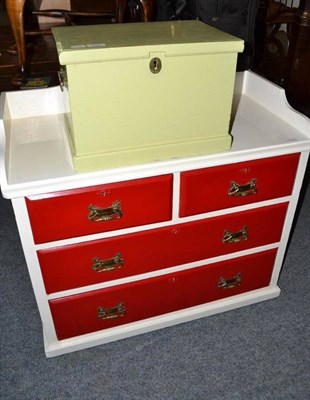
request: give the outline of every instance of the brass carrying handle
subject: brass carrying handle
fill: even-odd
[[[95,205],[91,204],[87,208],[91,211],[88,215],[88,219],[94,222],[111,220],[121,218],[123,214],[123,212],[121,208],[121,202],[117,199],[110,207],[106,208],[101,208]]]
[[[109,259],[103,260],[99,258],[95,257],[93,259],[93,264],[92,269],[96,272],[100,273],[101,272],[105,272],[113,270],[122,268],[124,264],[123,258],[121,253],[117,253],[115,256]]]
[[[230,289],[241,285],[242,280],[240,271],[237,275],[231,278],[228,278],[220,277],[218,282],[217,287],[223,289]]]
[[[223,240],[222,238],[223,243],[236,243],[244,240],[248,240],[249,236],[248,231],[248,227],[246,226],[244,226],[240,231],[234,232],[227,230],[224,231]]]
[[[125,316],[126,312],[126,310],[125,306],[123,302],[121,302],[116,306],[111,308],[107,308],[100,306],[98,306],[97,311],[97,315],[99,319],[111,319]]]
[[[245,184],[240,184],[234,181],[230,181],[230,188],[228,192],[228,195],[236,197],[239,196],[245,196],[258,193],[257,192],[257,188],[256,183],[257,185],[257,180],[255,177]]]
[[[58,71],[58,75],[59,83],[61,91],[64,91],[65,86],[67,89],[68,85],[67,80],[65,74],[66,73],[62,70],[60,71]]]

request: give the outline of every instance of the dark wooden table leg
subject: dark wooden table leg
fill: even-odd
[[[15,41],[17,50],[19,70],[18,74],[12,78],[12,83],[19,85],[25,79],[26,75],[25,69],[26,63],[26,49],[25,42],[24,21],[23,14],[24,10],[25,0],[6,0],[6,5],[7,13],[9,18]]]
[[[139,0],[140,4],[141,2],[143,12],[142,13],[142,18],[143,22],[149,22],[154,21],[155,13],[155,0]]]
[[[156,0],[129,0],[127,5],[128,5],[130,17],[130,21],[133,22],[150,22],[155,20],[155,12]]]
[[[127,2],[127,0],[118,0],[117,4],[118,6],[118,14],[117,19],[118,17],[118,23],[122,23],[124,22],[124,18]]]

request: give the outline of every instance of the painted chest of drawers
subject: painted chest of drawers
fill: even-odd
[[[70,152],[64,131],[64,111],[59,100],[59,88],[23,93],[23,104],[19,93],[8,93],[2,97],[1,156],[1,188],[4,196],[12,199],[19,231],[43,326],[46,356],[54,356],[203,317],[276,297],[281,292],[277,284],[307,162],[310,145],[309,120],[291,109],[287,104],[282,90],[252,73],[237,74],[234,104],[232,134],[234,141],[231,150],[220,153],[86,173],[74,173]],[[30,109],[20,106],[31,102]]]

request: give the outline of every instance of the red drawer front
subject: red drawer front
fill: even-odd
[[[55,292],[121,278],[213,257],[280,241],[282,229],[288,203],[279,204],[231,214],[158,229],[73,245],[38,251],[39,259],[47,293]],[[232,241],[223,242],[224,231],[235,233],[241,231],[245,226],[249,238],[241,236]],[[92,260],[98,258],[107,262],[100,265]],[[121,255],[122,262],[115,257],[117,253]]]
[[[134,226],[163,221],[171,219],[172,199],[172,175],[166,175],[153,178],[135,180],[112,184],[89,187],[84,189],[62,191],[42,196],[33,196],[26,198],[26,202],[30,218],[35,243],[40,243],[119,229]],[[107,209],[103,218],[109,219],[96,221],[102,216],[101,209]],[[116,211],[111,208],[112,204],[116,207]],[[119,206],[116,205],[119,200]]]
[[[299,159],[299,154],[287,155],[214,167],[181,173],[180,206],[180,216],[182,217],[227,208],[238,206],[284,196],[290,195],[292,191],[294,181]],[[232,182],[236,183],[234,186]]]
[[[184,271],[95,291],[61,298],[49,302],[55,325],[57,336],[59,340],[108,328],[179,310],[264,287],[269,285],[276,254],[276,250],[268,251],[217,263]]]

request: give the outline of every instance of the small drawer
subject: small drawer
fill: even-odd
[[[111,184],[89,187],[82,189],[70,190],[43,195],[38,195],[25,198],[32,228],[35,243],[40,243],[119,229],[163,221],[171,219],[172,199],[172,174],[150,178],[134,180]]]
[[[268,158],[190,171],[181,173],[180,202],[180,216],[183,217],[242,205],[285,196],[290,195],[292,191],[300,153],[288,155]]]
[[[201,260],[212,257],[244,250],[280,241],[282,229],[288,203],[286,203],[235,213],[225,216],[217,217],[130,234],[83,243],[42,250],[37,251],[47,293],[56,292],[122,278]]]
[[[268,286],[270,281],[276,254],[276,250],[267,251],[217,263],[162,276],[116,286],[86,293],[69,296],[49,301],[58,339],[60,340],[133,322],[179,310]]]

